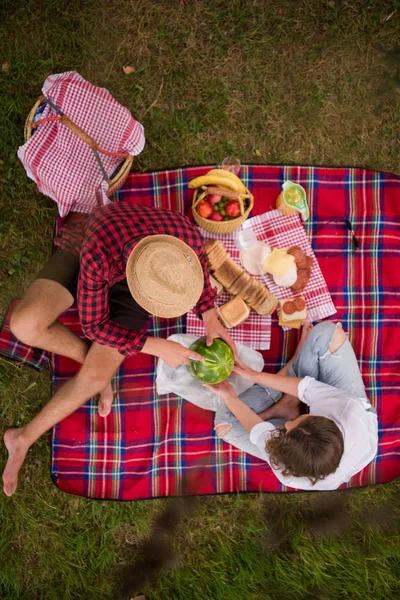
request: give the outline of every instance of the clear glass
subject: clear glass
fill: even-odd
[[[236,247],[241,251],[249,248],[254,245],[257,241],[257,237],[254,231],[250,229],[240,229],[236,235],[235,240]]]
[[[233,156],[228,156],[222,161],[221,168],[231,172],[236,175],[239,176],[239,175],[241,168],[241,163],[239,159]]]

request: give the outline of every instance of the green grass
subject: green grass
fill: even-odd
[[[216,162],[234,152],[243,162],[356,165],[397,172],[400,158],[398,139],[400,121],[399,72],[395,51],[400,25],[400,3],[392,0],[322,1],[224,0],[94,1],[16,0],[0,4],[0,64],[7,63],[0,76],[0,311],[25,290],[49,252],[56,209],[53,202],[38,193],[16,158],[16,150],[23,142],[23,123],[47,75],[74,69],[98,85],[106,86],[145,125],[147,147],[134,163],[137,170]],[[400,567],[398,505],[399,483],[339,495],[325,494],[321,497],[334,504],[322,514],[313,495],[281,496],[254,495],[201,498],[192,509],[162,500],[124,504],[96,502],[61,494],[49,480],[50,451],[48,434],[30,451],[21,476],[21,488],[13,498],[0,498],[0,598],[7,600],[117,600],[124,582],[132,582],[127,599],[143,592],[149,600],[243,600],[299,600],[311,598],[395,599],[400,593]],[[0,360],[0,429],[26,423],[50,397],[50,377]],[[165,511],[173,511],[182,508],[182,520],[174,516],[169,535],[153,529]],[[135,66],[134,74],[124,75],[123,65]],[[391,517],[385,523],[382,512]]]

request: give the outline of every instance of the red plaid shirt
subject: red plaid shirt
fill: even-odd
[[[146,328],[133,331],[109,320],[108,295],[108,288],[124,279],[127,260],[134,246],[144,237],[149,235],[164,234],[176,237],[190,246],[196,253],[203,268],[205,282],[203,292],[197,304],[197,312],[201,314],[214,307],[215,292],[210,283],[206,259],[204,253],[204,242],[199,232],[186,217],[173,211],[125,203],[107,205],[97,210],[88,223],[82,247],[77,302],[83,332],[86,337],[103,345],[113,347],[126,356],[133,355],[141,350],[148,335]],[[68,237],[61,236],[57,241],[57,245],[69,251]]]

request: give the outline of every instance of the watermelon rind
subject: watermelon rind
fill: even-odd
[[[208,361],[200,362],[191,361],[187,367],[190,374],[195,378],[205,383],[212,384],[220,383],[228,378],[232,371],[235,359],[232,351],[228,344],[219,338],[214,339],[212,346],[206,346],[206,338],[205,336],[195,341],[190,347],[190,350],[196,352],[205,358],[217,362],[213,363]]]

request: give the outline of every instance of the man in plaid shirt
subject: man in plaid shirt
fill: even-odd
[[[12,495],[16,490],[19,470],[31,445],[46,431],[73,412],[94,395],[99,394],[99,414],[105,417],[110,412],[112,401],[111,379],[125,357],[142,352],[162,359],[173,368],[188,363],[189,356],[202,360],[201,356],[175,342],[149,336],[146,326],[150,315],[132,297],[125,278],[127,261],[137,244],[148,236],[165,235],[179,239],[192,249],[200,262],[204,276],[204,288],[196,304],[197,312],[203,318],[208,344],[218,337],[223,339],[237,352],[228,333],[219,321],[214,306],[215,292],[211,286],[203,246],[203,240],[198,231],[185,217],[175,212],[127,203],[104,206],[90,216],[71,212],[55,242],[55,251],[14,311],[10,323],[13,334],[24,343],[66,356],[83,364],[79,373],[60,388],[51,400],[31,422],[19,429],[10,429],[5,433],[4,440],[9,452],[9,458],[3,476],[5,494]],[[56,319],[74,303],[76,298],[83,332],[87,339],[80,339]]]

